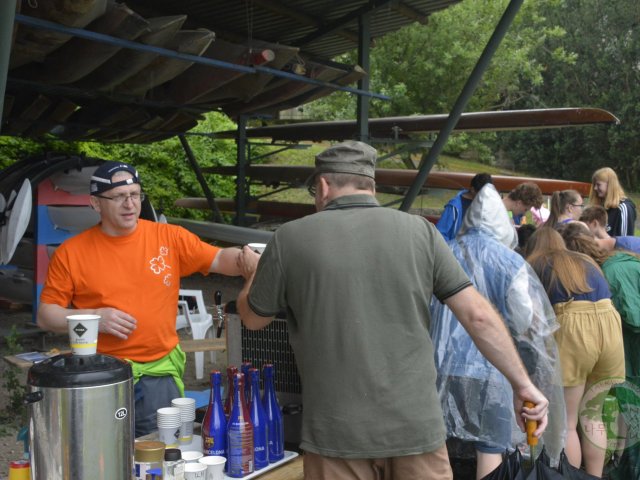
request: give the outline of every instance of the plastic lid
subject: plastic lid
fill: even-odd
[[[170,448],[165,450],[164,456],[164,460],[167,461],[172,461],[181,460],[182,458],[182,453],[180,449],[174,448]]]
[[[138,442],[135,442],[135,451],[134,456],[136,462],[161,463],[164,457],[165,445],[163,442],[155,441],[142,441]]]
[[[112,356],[100,354],[83,356],[74,355],[67,353],[47,359],[34,365],[29,369],[27,383],[32,386],[62,388],[97,386],[119,383],[133,378],[131,367],[129,363]]]

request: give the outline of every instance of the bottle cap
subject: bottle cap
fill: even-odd
[[[172,461],[181,460],[182,458],[182,453],[180,449],[174,448],[170,448],[165,450],[164,456],[164,460],[167,461]]]
[[[11,470],[12,469],[29,468],[30,468],[30,464],[29,460],[17,460],[15,461],[11,461],[9,465]]]

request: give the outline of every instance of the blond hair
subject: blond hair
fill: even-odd
[[[568,295],[589,293],[593,290],[589,285],[587,279],[590,265],[600,272],[600,269],[596,262],[586,255],[567,249],[562,237],[556,230],[547,226],[540,228],[530,237],[525,249],[525,258],[540,278],[548,295],[560,286],[566,291]]]
[[[600,205],[607,209],[612,208],[618,208],[618,207],[626,197],[624,190],[619,181],[617,175],[614,170],[608,167],[604,167],[595,171],[592,176],[591,189],[589,200],[590,205]],[[604,199],[600,198],[595,191],[594,188],[596,182],[607,182],[607,190]]]

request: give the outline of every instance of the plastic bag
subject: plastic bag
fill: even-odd
[[[558,467],[558,471],[562,474],[562,478],[574,480],[596,480],[600,477],[593,476],[582,470],[570,464],[563,449],[560,456],[560,461]]]
[[[558,460],[566,432],[565,408],[559,358],[553,333],[559,326],[546,293],[536,274],[521,256],[509,248],[511,225],[500,197],[491,185],[486,185],[475,198],[465,216],[464,225],[459,235],[449,243],[453,253],[478,291],[497,308],[511,334],[532,381],[549,399],[549,424],[542,439],[554,461]],[[448,436],[468,441],[479,441],[508,450],[525,441],[525,437],[517,425],[513,409],[513,393],[508,381],[477,349],[471,338],[446,305],[434,300],[431,306],[431,323],[430,332],[434,345],[434,356],[438,374],[437,383]]]
[[[525,480],[525,472],[522,466],[523,459],[520,450],[516,449],[511,453],[505,453],[503,456],[503,462],[493,471],[480,480]]]

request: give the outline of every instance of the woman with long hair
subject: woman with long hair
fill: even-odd
[[[550,213],[545,225],[553,227],[559,224],[568,223],[572,221],[578,220],[585,206],[584,201],[580,193],[574,190],[554,191],[550,200]]]
[[[570,463],[578,468],[584,460],[586,472],[599,478],[602,474],[605,460],[606,437],[581,438],[578,432],[578,423],[582,428],[582,432],[594,432],[602,423],[601,412],[597,411],[588,417],[580,415],[581,404],[590,386],[602,379],[624,376],[624,358],[620,316],[612,303],[610,288],[597,263],[589,256],[568,250],[560,234],[554,228],[544,227],[537,230],[528,241],[525,252],[526,258],[542,282],[556,314],[561,328],[555,333],[562,366],[567,427],[566,453]]]
[[[634,236],[636,216],[636,208],[634,203],[627,197],[614,170],[608,167],[596,170],[592,177],[592,186],[589,198],[589,204],[603,206],[607,211],[608,219],[606,228],[607,232],[610,236]]]
[[[630,404],[628,391],[640,389],[640,256],[630,251],[622,250],[606,251],[597,242],[590,230],[578,222],[566,226],[562,231],[562,235],[568,248],[589,255],[600,264],[612,292],[612,300],[622,319],[622,333],[624,345],[626,380],[634,386],[630,389],[625,386],[614,390],[617,398],[623,421],[631,426],[629,432],[637,432],[637,395]],[[630,465],[635,465],[631,471],[627,471],[620,478],[640,478],[640,465],[637,460],[640,456],[640,446],[635,439],[637,434],[633,433],[631,439],[633,444],[627,445],[622,454],[620,465],[628,469]],[[621,442],[617,448],[623,448]]]

